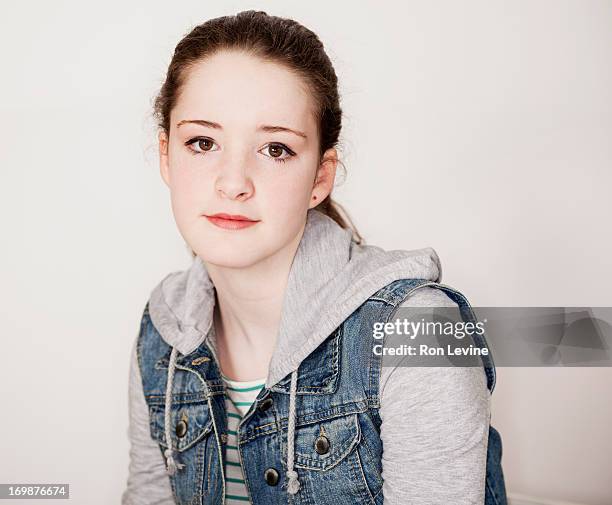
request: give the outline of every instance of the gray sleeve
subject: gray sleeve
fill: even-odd
[[[130,444],[129,467],[127,485],[121,496],[121,505],[170,505],[175,503],[170,485],[169,477],[166,472],[165,463],[159,446],[156,441],[151,438],[150,432],[148,407],[145,400],[140,372],[137,361],[136,348],[137,339],[135,339],[131,353],[129,380],[129,419],[128,436]]]
[[[383,444],[382,469],[384,504],[389,505],[401,505],[483,504],[485,493],[486,460],[490,415],[490,396],[483,367],[430,367],[391,366],[381,368],[381,437]],[[443,291],[423,286],[402,302],[402,307],[455,307],[459,307]]]

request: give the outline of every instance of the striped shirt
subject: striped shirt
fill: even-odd
[[[248,503],[249,500],[238,452],[237,441],[237,428],[242,418],[246,413],[264,385],[266,378],[249,381],[234,381],[222,374],[227,390],[226,403],[228,431],[227,454],[225,471],[226,475],[226,504]]]

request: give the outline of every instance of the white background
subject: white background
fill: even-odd
[[[92,505],[118,503],[128,473],[127,388],[129,353],[148,294],[166,273],[188,267],[190,258],[175,225],[166,188],[160,178],[151,108],[177,41],[194,26],[209,18],[254,8],[298,20],[316,32],[324,42],[340,79],[345,120],[341,146],[347,177],[340,175],[334,195],[347,209],[368,243],[389,249],[434,247],[443,262],[443,282],[461,290],[474,306],[611,306],[612,244],[610,233],[612,173],[612,2],[594,1],[540,1],[388,2],[3,2],[0,26],[0,102],[1,330],[0,482],[70,482],[72,503]],[[501,432],[504,444],[503,464],[509,493],[596,505],[612,504],[612,368],[537,369],[499,368],[493,403],[493,425]]]

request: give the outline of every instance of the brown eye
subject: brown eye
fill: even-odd
[[[271,143],[262,148],[262,154],[268,157],[273,159],[273,162],[284,163],[290,158],[297,154],[294,152],[285,145],[280,143]],[[287,156],[282,156],[284,151]],[[267,150],[268,154],[265,154]]]
[[[284,150],[284,148],[278,145],[277,145],[271,144],[273,145],[268,146],[268,151],[271,156],[277,158],[281,156]]]
[[[212,148],[213,142],[209,139],[199,139],[196,143],[199,148],[203,151],[208,151]]]
[[[212,139],[208,138],[197,137],[185,142],[189,150],[194,154],[202,154],[213,150],[215,143]]]

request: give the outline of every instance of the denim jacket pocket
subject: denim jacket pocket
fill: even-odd
[[[361,431],[357,412],[295,427],[295,466],[299,468],[324,471],[333,468],[349,455],[361,440]]]
[[[207,402],[201,402],[177,403],[172,403],[170,418],[170,432],[172,440],[172,446],[175,451],[182,452],[188,449],[206,436],[213,429],[213,421],[210,415],[209,408]],[[169,447],[166,440],[164,425],[165,413],[164,404],[151,404],[149,407],[150,429],[152,438],[165,448]]]
[[[339,505],[349,504],[354,505],[380,505],[382,501],[380,486],[376,486],[377,480],[366,474],[366,470],[371,471],[370,467],[364,468],[360,452],[363,442],[359,413],[355,412],[296,426],[295,439],[294,466],[305,485],[300,503],[332,504]]]

